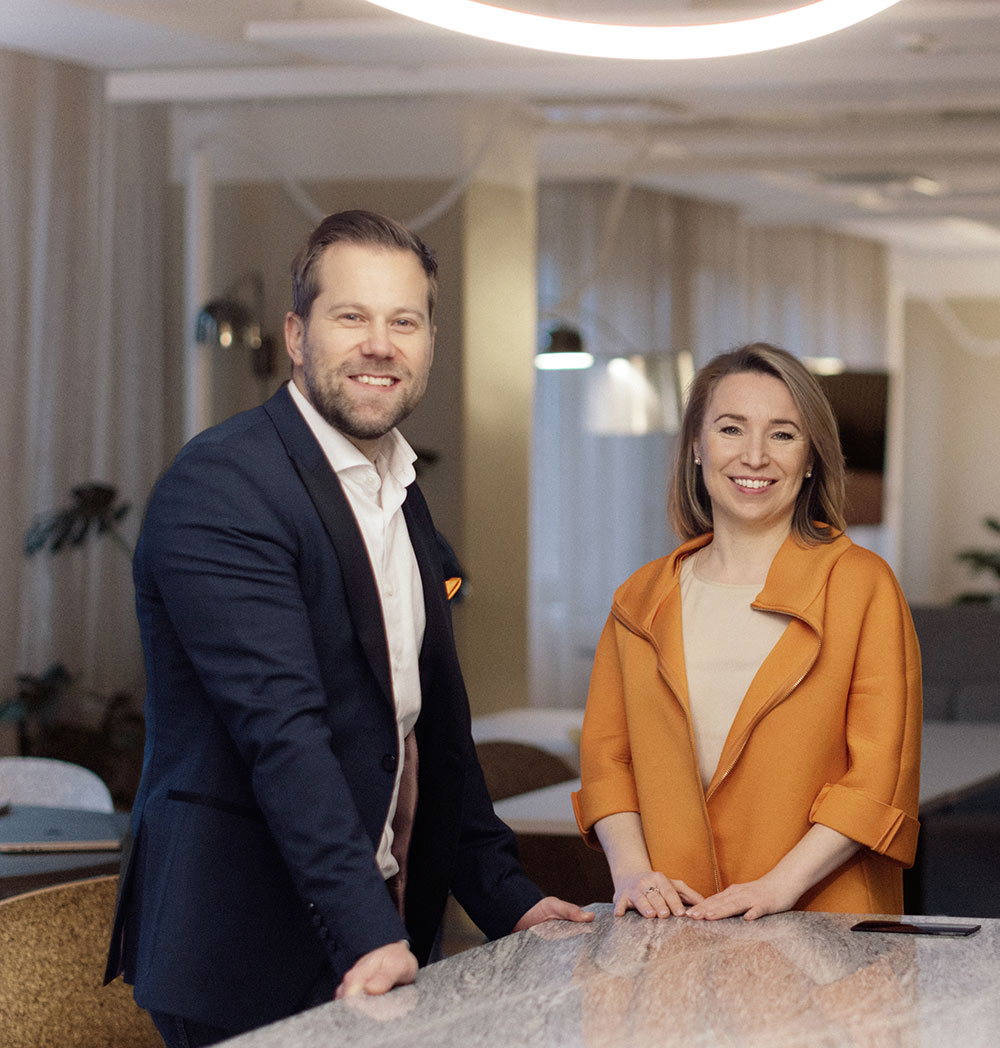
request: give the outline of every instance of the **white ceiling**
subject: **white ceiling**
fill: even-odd
[[[535,125],[542,177],[619,178],[626,164],[636,183],[741,204],[751,220],[818,222],[932,250],[1000,251],[1000,0],[905,0],[864,23],[819,41],[752,56],[676,62],[620,62],[556,56],[487,43],[423,26],[358,0],[0,0],[0,46],[73,61],[107,72],[107,94],[115,101],[164,100],[192,105],[279,101],[370,100],[384,109],[420,105],[423,115],[454,113],[457,98],[517,106]],[[796,5],[790,0],[507,0],[518,9],[613,21],[673,22],[746,17]],[[420,124],[428,136],[447,119]],[[401,150],[399,174],[411,170]]]

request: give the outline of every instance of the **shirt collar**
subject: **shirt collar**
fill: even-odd
[[[291,397],[319,444],[332,469],[338,474],[353,468],[371,468],[373,464],[362,451],[343,434],[324,419],[293,381],[289,381],[288,386]],[[418,457],[398,429],[393,428],[382,438],[375,458],[374,467],[382,478],[391,473],[402,487],[406,487],[414,481],[416,475],[413,464]]]

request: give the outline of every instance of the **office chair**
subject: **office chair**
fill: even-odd
[[[102,984],[118,882],[117,874],[71,882],[0,900],[0,1043],[7,1048],[162,1048],[162,1042],[148,1014],[133,1002],[131,990],[119,979],[104,988]]]
[[[80,765],[56,759],[24,756],[0,757],[0,802],[51,807],[85,809],[112,813],[114,807],[112,796],[108,787],[96,773]]]

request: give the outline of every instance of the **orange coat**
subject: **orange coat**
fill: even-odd
[[[909,610],[894,575],[882,559],[842,535],[826,546],[803,547],[788,538],[777,554],[754,606],[793,617],[756,675],[738,711],[709,787],[703,790],[694,747],[683,655],[679,577],[681,560],[711,540],[706,534],[638,570],[618,589],[596,654],[581,740],[582,789],[572,797],[578,822],[588,844],[600,848],[592,827],[601,818],[620,811],[639,811],[652,867],[706,894],[764,875],[817,822],[828,826],[865,845],[853,858],[806,893],[794,908],[828,911],[902,913],[902,867],[913,863],[918,830],[917,811],[922,710],[919,650]]]

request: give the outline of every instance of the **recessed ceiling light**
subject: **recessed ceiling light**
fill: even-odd
[[[369,0],[378,6],[443,28],[494,41],[546,51],[584,56],[623,59],[685,59],[729,56],[769,50],[821,37],[848,27],[894,5],[900,0],[817,0],[776,13],[742,20],[698,25],[612,25],[530,14],[471,0]]]

